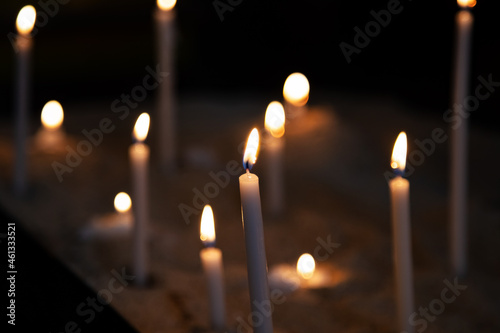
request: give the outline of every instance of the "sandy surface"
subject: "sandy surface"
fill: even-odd
[[[313,251],[327,239],[339,245],[318,263],[318,274],[324,276],[324,282],[297,290],[276,300],[273,319],[276,332],[396,332],[389,198],[384,172],[388,171],[393,142],[401,129],[407,131],[410,143],[409,151],[416,148],[414,140],[428,138],[435,127],[448,128],[440,116],[444,110],[436,110],[436,117],[423,116],[409,106],[393,100],[354,96],[332,96],[313,103],[306,115],[288,122],[286,130],[286,214],[273,218],[266,203],[265,145],[253,171],[260,176],[264,215],[266,250],[270,269],[283,264],[294,265],[301,253]],[[193,205],[194,189],[202,190],[212,180],[209,173],[223,171],[230,160],[241,161],[238,145],[244,141],[253,126],[262,127],[267,100],[259,97],[222,98],[202,96],[190,96],[181,100],[179,116],[179,168],[176,174],[165,175],[157,168],[154,124],[149,142],[152,154],[151,181],[151,231],[149,240],[151,285],[143,289],[130,285],[113,295],[112,306],[140,332],[203,332],[209,329],[207,291],[200,261],[199,214],[193,214],[186,222],[179,210],[179,204]],[[95,290],[107,289],[113,270],[130,272],[131,250],[130,234],[119,234],[109,238],[82,239],[81,233],[95,216],[112,212],[114,195],[120,191],[130,192],[130,173],[127,154],[133,124],[139,112],[152,110],[147,105],[121,121],[105,102],[101,105],[68,105],[66,118],[67,144],[74,148],[83,138],[80,131],[97,127],[102,118],[109,117],[116,127],[88,156],[59,182],[51,167],[53,161],[64,162],[65,152],[46,154],[31,146],[30,151],[30,186],[27,196],[21,200],[12,196],[10,183],[12,152],[9,124],[3,124],[0,143],[1,179],[0,202],[43,244]],[[499,332],[498,312],[500,308],[499,263],[500,212],[498,188],[500,177],[497,172],[485,173],[484,165],[498,159],[494,153],[500,150],[500,134],[473,127],[471,132],[470,181],[470,272],[458,281],[468,287],[421,331],[430,332]],[[445,279],[454,280],[448,268],[447,212],[448,142],[436,145],[436,150],[410,175],[412,231],[416,307],[428,307],[431,301],[440,297]],[[246,332],[250,309],[246,277],[246,265],[237,176],[233,176],[228,186],[210,201],[215,214],[218,246],[224,255],[228,329],[234,332]]]

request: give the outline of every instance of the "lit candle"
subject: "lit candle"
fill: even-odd
[[[158,134],[159,144],[159,153],[161,168],[166,172],[170,172],[176,168],[176,103],[173,89],[174,77],[174,55],[176,35],[175,30],[175,12],[174,7],[177,0],[157,0],[157,9],[154,15],[156,23],[157,33],[157,42],[158,60],[160,71],[169,73],[160,84],[157,99],[157,113],[159,128]]]
[[[265,252],[264,235],[258,177],[250,172],[251,167],[255,164],[259,145],[259,132],[254,128],[251,132],[248,139],[243,159],[243,163],[246,173],[240,176],[239,180],[243,223],[246,249],[248,278],[251,308],[254,313],[261,313],[262,306],[270,309],[272,305],[270,301],[267,272],[267,261]],[[255,333],[271,333],[273,330],[272,317],[271,313],[266,313],[258,323],[253,322],[253,328]]]
[[[147,252],[148,228],[149,219],[148,200],[148,177],[149,157],[150,151],[148,146],[144,142],[148,133],[150,122],[150,116],[146,113],[142,113],[138,118],[135,125],[133,135],[135,143],[130,146],[129,153],[132,175],[132,197],[134,204],[133,208],[134,214],[133,251],[133,266],[136,277],[137,284],[141,286],[145,285],[147,278],[148,257]]]
[[[211,321],[213,329],[218,332],[224,332],[226,328],[224,291],[223,276],[222,251],[214,246],[216,238],[215,234],[214,217],[211,206],[206,205],[203,211],[200,226],[200,238],[206,247],[200,251],[200,257],[208,283],[208,288],[210,300],[210,305]]]
[[[306,104],[309,98],[310,85],[307,79],[304,74],[298,73],[291,73],[287,78],[284,84],[283,90],[283,94],[285,102],[285,110],[287,115],[287,119],[292,119],[305,113],[307,109]]]
[[[303,253],[299,258],[297,262],[297,267],[296,267],[298,275],[304,280],[308,280],[312,278],[314,274],[315,270],[315,261],[313,257],[308,253]]]
[[[131,204],[131,200],[128,194],[124,192],[120,192],[115,196],[114,203],[115,213],[111,213],[101,216],[94,217],[88,226],[82,230],[82,237],[85,239],[96,237],[106,238],[120,235],[128,233],[132,225],[133,218],[130,212]]]
[[[41,115],[42,128],[40,128],[36,135],[35,140],[36,145],[42,150],[46,152],[55,152],[62,149],[65,135],[61,128],[62,122],[63,124],[64,114],[61,104],[57,101],[53,100],[46,103],[42,110]]]
[[[409,206],[409,181],[403,178],[406,163],[407,143],[406,133],[401,132],[398,137],[394,146],[391,162],[391,166],[394,170],[396,174],[395,178],[389,181],[391,200],[391,210],[393,234],[393,249],[397,307],[398,311],[398,328],[400,331],[413,332],[413,327],[409,323],[410,316],[414,310],[413,279],[411,245],[410,215]]]
[[[283,161],[284,140],[283,136],[285,131],[285,114],[284,109],[281,103],[274,101],[268,105],[265,116],[265,127],[269,135],[268,135],[265,148],[267,153],[268,178],[267,185],[268,200],[271,213],[276,216],[280,215],[283,211],[284,205]]]
[[[466,237],[467,203],[467,162],[468,130],[468,122],[467,118],[461,116],[459,106],[463,105],[468,93],[470,48],[471,35],[474,18],[467,8],[475,5],[475,0],[457,0],[461,8],[456,15],[455,68],[454,74],[453,105],[454,115],[461,119],[461,123],[455,128],[451,128],[451,142],[450,213],[450,227],[451,233],[450,242],[451,264],[455,275],[462,275],[466,273]]]
[[[17,50],[17,73],[15,125],[15,143],[16,147],[15,152],[14,177],[14,190],[17,195],[21,195],[25,192],[26,184],[27,160],[26,153],[26,146],[28,113],[30,105],[30,63],[33,41],[30,35],[35,23],[36,17],[36,11],[33,6],[29,5],[22,8],[17,16],[16,25],[18,35],[15,42]]]

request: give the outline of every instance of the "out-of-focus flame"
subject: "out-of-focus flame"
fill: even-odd
[[[206,246],[215,243],[216,237],[215,233],[214,218],[213,211],[210,205],[205,205],[202,215],[201,219],[200,228],[200,238]]]
[[[256,163],[259,146],[259,133],[258,131],[255,127],[251,132],[248,138],[243,158],[243,163],[244,169],[250,171],[253,166]]]
[[[401,132],[398,136],[393,149],[391,161],[391,168],[399,170],[400,174],[404,172],[406,166],[407,144],[407,137],[405,132]]]
[[[115,210],[120,213],[125,213],[129,211],[131,207],[132,202],[130,196],[126,193],[124,192],[120,192],[115,196],[114,203]]]
[[[23,35],[27,35],[30,34],[34,26],[36,19],[36,11],[34,7],[30,5],[27,5],[22,8],[19,12],[16,21],[16,27],[19,33]]]
[[[315,261],[313,257],[309,254],[307,253],[303,253],[299,258],[297,262],[297,272],[301,277],[305,279],[309,279],[314,275],[315,267]]]
[[[306,104],[309,98],[310,85],[307,79],[304,74],[298,73],[294,73],[289,75],[284,84],[283,91],[283,95],[286,101],[296,106],[302,106]]]
[[[476,0],[457,0],[458,5],[463,8],[467,8],[467,7],[471,8],[475,6],[476,4]]]
[[[60,103],[56,100],[52,100],[47,102],[43,108],[41,114],[41,120],[42,124],[46,129],[51,130],[55,130],[59,129],[62,124],[64,118],[64,114],[63,109]]]
[[[133,134],[134,138],[139,142],[143,142],[146,138],[148,134],[150,123],[150,117],[148,113],[142,113],[138,118],[135,124]]]
[[[266,110],[265,119],[265,128],[270,132],[272,136],[278,138],[284,135],[285,129],[284,124],[285,126],[285,112],[282,104],[276,101],[272,101],[268,106]]]
[[[176,0],[157,0],[157,4],[158,8],[165,11],[172,10],[176,4]]]

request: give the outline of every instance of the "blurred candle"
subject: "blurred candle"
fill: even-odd
[[[270,301],[269,292],[267,270],[267,262],[265,249],[263,223],[261,207],[258,176],[249,172],[256,161],[259,144],[259,132],[254,128],[251,132],[248,139],[243,159],[243,163],[246,173],[240,176],[239,180],[243,223],[246,249],[248,278],[251,308],[254,313],[261,313],[263,308],[271,309],[272,305]],[[269,315],[263,314],[259,322],[252,322],[254,333],[273,333],[272,314],[270,310]]]
[[[129,153],[132,175],[132,199],[134,203],[133,210],[134,214],[133,251],[133,266],[136,277],[137,284],[141,286],[145,285],[147,277],[148,263],[147,247],[148,235],[149,214],[148,187],[148,172],[150,151],[148,146],[144,142],[148,134],[150,122],[150,116],[146,113],[142,113],[138,118],[134,127],[133,136],[136,142],[130,146]]]
[[[410,215],[409,206],[409,181],[403,178],[406,163],[407,141],[405,132],[401,132],[398,137],[394,146],[391,162],[391,166],[394,170],[396,174],[395,178],[390,180],[389,183],[391,198],[391,210],[393,234],[393,248],[396,291],[396,297],[398,313],[398,331],[414,332],[414,328],[409,323],[410,316],[414,310],[413,279],[411,245]]]
[[[291,73],[285,81],[283,89],[283,94],[285,102],[285,108],[287,119],[293,119],[300,116],[306,112],[307,108],[306,104],[309,98],[310,85],[305,75],[298,73]]]
[[[266,185],[270,210],[273,215],[277,216],[282,214],[284,206],[283,158],[284,144],[284,140],[283,136],[285,131],[285,114],[284,109],[281,103],[274,101],[268,105],[265,116],[265,127],[268,133],[266,144],[268,175],[268,179]]]
[[[59,102],[51,99],[51,101],[47,102],[43,108],[41,114],[41,118],[42,126],[37,133],[35,139],[36,145],[42,150],[48,152],[53,152],[63,149],[64,133],[61,128],[63,122],[64,116],[63,108]]]
[[[216,238],[213,212],[211,206],[206,205],[203,211],[200,226],[200,238],[206,247],[200,251],[200,257],[208,283],[208,287],[210,302],[210,308],[212,328],[218,332],[224,332],[226,328],[225,309],[223,274],[222,254],[221,250],[215,247],[215,242]]]
[[[464,104],[468,93],[470,53],[471,35],[474,20],[473,16],[467,8],[475,5],[475,0],[458,0],[458,3],[461,8],[456,15],[455,67],[454,71],[453,108],[454,116],[462,120],[456,127],[451,129],[451,157],[450,190],[450,243],[451,265],[455,275],[465,275],[467,266],[466,253],[466,247],[467,239],[466,235],[467,219],[467,175],[468,119],[464,117],[460,114],[461,108]]]
[[[158,132],[159,146],[159,154],[161,167],[164,172],[170,172],[176,168],[176,103],[173,89],[174,77],[174,53],[176,36],[175,27],[175,8],[176,0],[157,0],[157,9],[154,15],[156,23],[157,33],[157,40],[158,62],[160,71],[168,73],[168,76],[162,79],[160,83],[157,95],[157,120],[159,128]]]
[[[315,270],[315,261],[313,257],[308,253],[303,253],[299,258],[297,262],[297,272],[300,277],[305,280],[308,280],[312,278],[314,274]]]
[[[132,220],[132,216],[130,210],[132,204],[130,196],[124,192],[119,192],[115,197],[114,201],[114,205],[116,213],[118,217],[118,224],[121,225],[128,226]]]
[[[22,195],[25,191],[26,187],[27,159],[26,147],[28,114],[31,99],[30,92],[30,60],[32,51],[33,41],[30,35],[35,23],[36,17],[36,11],[33,6],[29,5],[22,8],[17,16],[16,25],[18,33],[15,43],[17,55],[16,93],[15,132],[15,147],[14,180],[14,190],[17,195]]]

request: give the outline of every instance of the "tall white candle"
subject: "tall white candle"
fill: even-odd
[[[456,15],[455,67],[454,76],[453,103],[454,115],[462,120],[456,128],[452,128],[451,133],[451,141],[450,208],[450,243],[451,263],[452,269],[456,275],[465,275],[467,267],[466,253],[467,238],[466,234],[467,222],[467,175],[468,119],[461,116],[459,108],[454,106],[463,105],[468,92],[470,51],[471,33],[474,19],[472,14],[466,8],[475,4],[475,0],[457,0],[462,9]]]
[[[18,35],[16,40],[17,56],[17,73],[15,125],[15,147],[14,180],[14,192],[18,195],[22,195],[26,189],[27,158],[26,147],[28,114],[31,100],[30,91],[30,63],[33,41],[30,35],[35,23],[36,17],[36,11],[33,6],[29,5],[22,8],[17,16],[16,25]]]
[[[218,332],[224,332],[226,328],[225,307],[223,273],[222,254],[221,250],[215,247],[215,242],[216,238],[213,212],[211,206],[206,205],[203,211],[200,226],[200,238],[206,247],[200,251],[200,256],[208,284],[210,304],[211,323],[214,330]]]
[[[155,12],[155,17],[157,32],[157,41],[158,61],[161,71],[169,73],[160,84],[157,96],[158,100],[157,103],[157,120],[159,128],[158,134],[159,144],[159,153],[161,168],[166,172],[170,172],[176,168],[176,103],[174,91],[174,55],[176,35],[175,30],[175,12],[174,7],[177,0],[157,0],[157,9]]]
[[[285,81],[283,89],[283,94],[285,102],[285,107],[286,115],[287,119],[291,120],[302,115],[306,112],[307,108],[306,104],[309,98],[310,85],[305,75],[301,73],[291,73]]]
[[[133,240],[133,267],[136,279],[138,285],[143,286],[146,284],[148,271],[148,259],[147,250],[149,217],[148,184],[149,179],[148,173],[150,149],[144,142],[147,136],[150,122],[150,116],[146,113],[142,113],[138,118],[135,125],[133,135],[136,142],[130,146],[129,153],[132,175],[132,195],[134,219]]]
[[[285,114],[283,106],[279,102],[273,101],[268,105],[265,116],[265,127],[268,133],[266,142],[267,172],[268,177],[267,184],[267,199],[269,203],[270,211],[273,215],[278,216],[283,213],[284,205],[283,157],[284,153],[284,140],[283,136],[285,131]]]
[[[262,314],[258,321],[252,323],[253,329],[255,333],[273,333],[272,315],[271,311],[262,313],[262,308],[272,309],[272,305],[270,301],[269,292],[267,270],[267,262],[265,250],[264,236],[258,177],[254,174],[250,173],[250,169],[256,161],[259,142],[259,132],[254,128],[250,134],[247,143],[244,155],[243,162],[246,173],[240,176],[239,180],[243,223],[245,238],[249,289],[252,312]]]
[[[55,152],[59,150],[63,150],[63,146],[65,135],[61,128],[63,122],[64,116],[63,108],[59,102],[52,99],[51,101],[47,102],[43,108],[41,114],[41,118],[42,126],[37,133],[35,139],[36,144],[42,151],[49,152]]]
[[[411,241],[409,198],[409,181],[403,178],[406,163],[407,141],[406,134],[402,131],[398,137],[395,144],[392,155],[391,166],[395,171],[396,177],[389,181],[391,200],[391,209],[393,236],[393,246],[396,298],[398,314],[398,331],[414,332],[414,327],[409,324],[409,319],[414,309],[413,278],[412,264]]]

